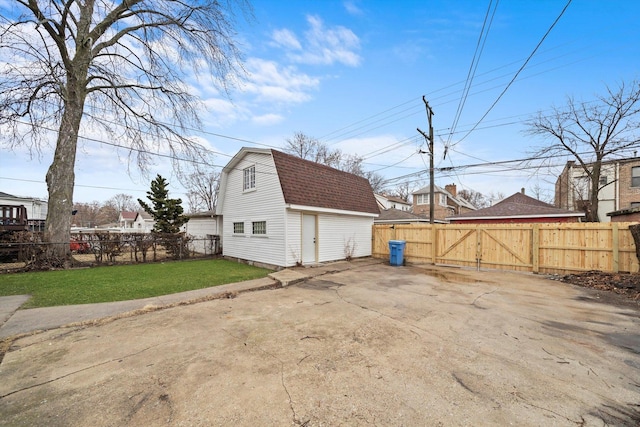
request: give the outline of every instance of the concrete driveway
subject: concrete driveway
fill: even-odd
[[[474,425],[565,426],[639,425],[640,419],[640,313],[633,309],[600,303],[593,292],[530,275],[428,267],[394,267],[378,264],[318,277],[287,288],[242,294],[233,299],[217,300],[121,319],[100,326],[56,330],[16,340],[0,366],[0,425],[183,426],[238,425],[256,426],[415,425],[443,426]]]

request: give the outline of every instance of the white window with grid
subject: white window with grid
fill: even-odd
[[[250,190],[255,189],[256,182],[255,181],[255,165],[244,169],[243,172],[243,190],[246,191]]]
[[[244,234],[244,222],[234,222],[233,225],[233,233],[236,234]]]
[[[416,204],[420,205],[424,205],[429,204],[429,194],[417,194],[416,197]]]
[[[255,221],[253,222],[252,223],[252,234],[255,235],[265,235],[267,234],[266,221]]]

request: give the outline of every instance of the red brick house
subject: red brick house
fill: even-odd
[[[557,208],[549,204],[525,195],[523,188],[522,192],[516,193],[492,206],[474,211],[446,218],[452,223],[479,224],[504,223],[538,223],[561,222],[578,222],[585,216],[584,212],[571,211]]]

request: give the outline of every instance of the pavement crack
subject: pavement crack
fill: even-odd
[[[284,363],[279,357],[272,353],[259,346],[252,343],[248,343],[244,340],[223,328],[221,330],[231,337],[244,344],[244,346],[249,346],[257,350],[274,359],[279,363],[280,367],[280,376],[281,384],[285,392],[288,397],[289,406],[291,410],[293,423],[296,425],[305,426],[309,423],[310,420],[303,421],[299,420],[294,406],[293,399],[289,391],[285,380]],[[308,338],[318,338],[316,337],[304,337],[301,339]],[[300,360],[299,364],[305,358]]]
[[[473,394],[478,394],[468,386],[458,377],[456,373],[452,373],[453,378],[455,379],[457,383],[463,387],[465,389]]]
[[[15,390],[0,396],[0,399],[31,389],[39,387],[44,385],[49,384],[76,374],[85,371],[93,369],[100,366],[115,362],[119,362],[127,358],[135,356],[148,350],[159,345],[154,345],[143,349],[137,352],[133,353],[123,356],[115,358],[99,363],[74,371],[49,380],[36,384],[35,384]]]
[[[379,317],[383,317],[406,326],[409,327],[409,331],[415,334],[420,337],[421,336],[410,328],[414,328],[428,334],[441,340],[446,341],[445,339],[437,335],[431,331],[414,324],[408,322],[404,320],[397,318],[391,316],[382,312],[376,310],[372,308],[348,301],[341,295],[338,289],[333,289],[336,294],[344,303],[355,306],[364,310],[373,312],[379,315]]]
[[[486,309],[483,307],[477,306],[476,303],[479,299],[485,296],[493,293],[497,291],[498,288],[494,288],[493,290],[486,292],[483,293],[477,296],[470,305],[472,305],[476,307],[482,309]]]

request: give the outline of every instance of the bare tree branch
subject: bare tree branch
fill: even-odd
[[[53,161],[46,176],[49,193],[49,206],[45,234],[45,241],[68,242],[70,227],[69,213],[73,205],[74,170],[81,125],[101,129],[121,147],[129,148],[129,156],[143,171],[151,153],[168,152],[175,158],[204,159],[209,154],[188,134],[200,125],[199,112],[203,109],[196,96],[189,92],[188,83],[204,71],[216,87],[226,93],[237,75],[243,73],[240,53],[235,43],[234,18],[237,11],[250,16],[250,7],[246,0],[204,0],[193,2],[170,0],[126,0],[115,2],[96,0],[17,0],[0,4],[0,124],[10,138],[1,142],[12,148],[19,144],[37,152],[49,142],[50,129],[58,129]],[[47,256],[69,259],[69,245],[59,244]]]
[[[598,193],[603,187],[600,183],[602,164],[610,158],[627,155],[629,150],[640,146],[640,81],[633,81],[630,85],[620,84],[617,89],[607,88],[607,95],[598,97],[598,102],[586,104],[569,97],[563,110],[555,108],[551,115],[544,116],[540,112],[526,123],[528,135],[540,137],[547,142],[534,152],[533,156],[552,158],[548,155],[563,155],[576,161],[589,181],[588,190],[587,217],[587,221],[599,221],[598,210]]]

